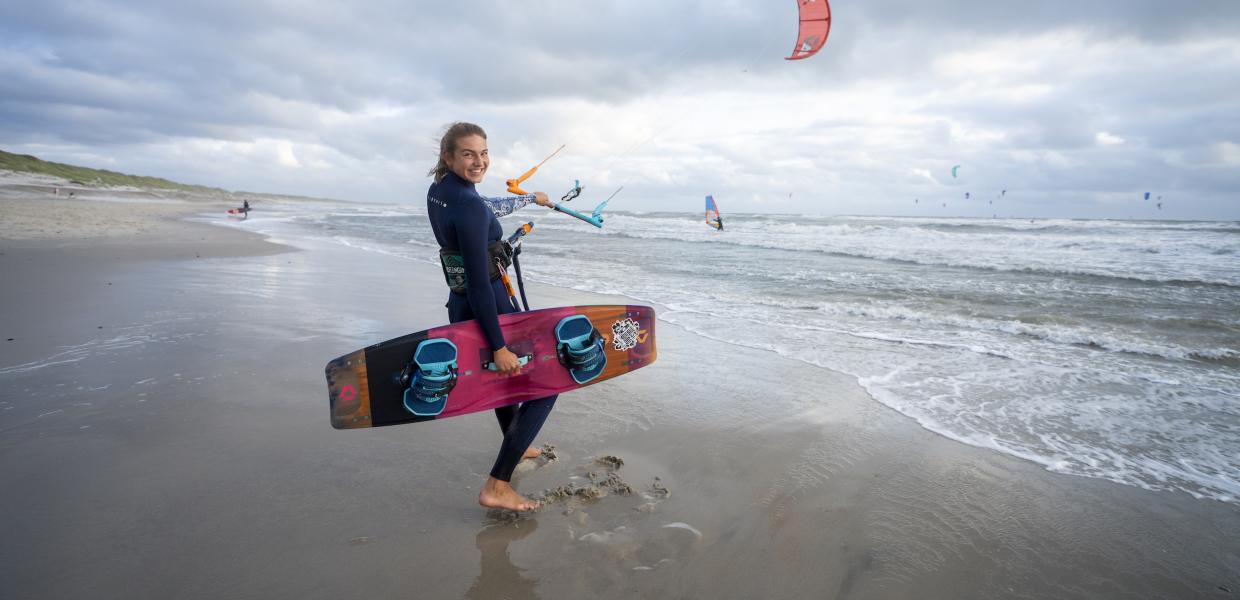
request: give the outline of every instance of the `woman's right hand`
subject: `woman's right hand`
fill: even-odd
[[[546,207],[551,207],[552,203],[549,198],[547,194],[543,192],[537,191],[533,193],[535,197],[535,201],[538,205]]]
[[[493,355],[493,361],[497,369],[501,374],[510,375],[515,375],[520,373],[521,369],[521,365],[516,354],[505,347],[495,351]]]

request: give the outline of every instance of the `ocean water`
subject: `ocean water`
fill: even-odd
[[[1228,502],[1240,502],[1240,222],[1199,222],[1036,220],[767,215],[728,215],[723,233],[706,226],[697,212],[609,212],[602,230],[534,206],[502,219],[506,232],[527,221],[535,222],[521,258],[526,279],[580,290],[617,294],[664,305],[660,319],[722,342],[771,351],[807,364],[850,373],[879,401],[945,437],[1035,461],[1054,471]],[[437,248],[421,206],[341,204],[322,209],[264,206],[242,226],[287,237],[305,236],[438,265]],[[830,397],[831,390],[806,390],[807,408]]]

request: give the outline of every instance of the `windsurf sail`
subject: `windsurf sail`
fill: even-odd
[[[705,196],[705,220],[707,224],[719,230],[723,227],[721,216],[716,203],[711,195]]]
[[[791,55],[786,60],[799,60],[808,58],[814,55],[825,45],[830,30],[831,20],[831,11],[827,0],[797,0],[799,15],[799,29],[795,47]]]

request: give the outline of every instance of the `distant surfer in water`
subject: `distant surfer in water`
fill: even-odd
[[[500,372],[511,375],[520,373],[521,366],[517,355],[507,348],[497,315],[518,312],[501,278],[491,279],[491,246],[502,238],[502,228],[497,218],[533,203],[548,207],[552,204],[544,192],[536,192],[524,196],[490,199],[482,197],[474,187],[482,181],[490,162],[486,135],[482,128],[471,123],[458,122],[451,125],[441,140],[438,164],[427,174],[435,178],[427,193],[428,216],[440,249],[461,255],[464,265],[463,293],[451,291],[446,305],[451,323],[477,319],[493,352],[493,361]],[[510,484],[511,476],[521,459],[541,456],[541,450],[530,447],[557,399],[555,395],[495,409],[504,438],[499,453],[479,496],[479,503],[484,507],[524,511],[535,509],[538,504],[518,494]]]
[[[721,231],[723,228],[723,223],[722,218],[723,217],[719,216],[715,218],[715,222],[717,227],[717,229]]]

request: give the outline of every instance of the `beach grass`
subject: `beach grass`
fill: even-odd
[[[203,186],[184,184],[156,177],[132,175],[106,170],[89,168],[41,160],[35,156],[10,153],[0,150],[0,168],[18,172],[43,174],[63,178],[75,184],[94,186],[127,186],[151,189],[161,189],[209,192],[221,192],[225,190]]]

